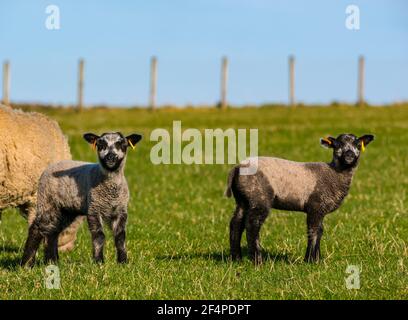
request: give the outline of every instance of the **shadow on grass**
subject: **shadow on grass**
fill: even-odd
[[[18,253],[20,251],[20,247],[11,245],[3,244],[4,245],[0,245],[0,253]]]
[[[202,252],[200,253],[183,254],[171,255],[162,255],[156,256],[156,259],[161,260],[169,260],[167,261],[176,260],[202,259],[208,260],[212,260],[218,263],[230,263],[231,259],[228,252]],[[262,252],[263,262],[271,261],[276,262],[281,262],[289,264],[295,264],[299,259],[287,253],[270,252],[263,250]],[[246,248],[243,248],[242,253],[243,260],[248,259],[248,252]]]
[[[19,257],[11,257],[1,258],[0,261],[0,269],[13,270],[15,270],[20,267],[20,265],[21,257],[17,256]]]
[[[21,248],[18,246],[6,244],[1,244],[0,247],[0,254],[5,254],[5,257],[0,258],[0,269],[13,270],[19,267],[21,258],[20,254]]]

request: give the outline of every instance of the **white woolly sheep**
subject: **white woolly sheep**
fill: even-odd
[[[66,159],[72,159],[67,141],[57,123],[38,113],[15,110],[8,106],[0,105],[0,219],[2,210],[11,207],[19,208],[23,216],[28,219],[29,226],[34,219],[36,212],[36,194],[39,177],[44,170],[49,164]],[[60,250],[68,250],[72,249],[81,220],[77,221],[62,234],[59,242]]]

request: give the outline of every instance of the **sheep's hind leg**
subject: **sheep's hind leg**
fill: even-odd
[[[246,218],[246,230],[248,245],[248,252],[250,257],[254,262],[257,265],[262,263],[262,256],[259,235],[261,227],[265,220],[269,212],[269,208],[254,208],[250,209]]]
[[[323,234],[323,216],[316,214],[307,214],[307,229],[308,243],[306,251],[305,262],[317,262],[321,259],[320,246],[320,241]]]
[[[31,267],[34,265],[35,261],[35,256],[43,238],[43,237],[40,232],[39,228],[37,224],[33,223],[29,228],[28,237],[25,244],[24,251],[21,263],[22,266],[27,266]]]
[[[244,209],[237,205],[232,218],[230,222],[230,251],[231,257],[233,261],[239,261],[242,259],[241,246],[241,242],[242,234],[245,228],[245,216]]]
[[[51,262],[52,263],[57,263],[59,258],[58,253],[58,239],[59,233],[52,233],[46,237],[46,243],[44,252],[45,262],[47,264]]]

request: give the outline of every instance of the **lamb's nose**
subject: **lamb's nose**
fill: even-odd
[[[106,159],[111,161],[116,159],[116,155],[112,153],[108,153],[106,156]]]
[[[354,157],[354,152],[350,150],[349,150],[345,152],[345,157],[350,158]]]

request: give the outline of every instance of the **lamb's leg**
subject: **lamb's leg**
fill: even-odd
[[[29,228],[28,237],[25,244],[24,251],[21,263],[22,266],[27,266],[31,267],[34,265],[35,261],[35,256],[43,237],[40,232],[39,228],[37,224],[32,224]]]
[[[231,257],[233,261],[242,260],[241,246],[241,242],[242,234],[245,228],[245,218],[244,209],[237,205],[232,218],[230,222],[230,251]]]
[[[99,217],[97,214],[90,214],[87,216],[88,226],[91,234],[93,247],[93,255],[94,261],[98,263],[102,263],[104,262],[103,251],[105,239],[105,236],[103,231],[103,227]]]
[[[117,253],[117,262],[120,263],[126,263],[127,261],[127,255],[125,242],[126,236],[126,230],[127,213],[122,213],[114,220],[112,222],[112,227],[115,243],[115,245]]]
[[[44,252],[45,262],[46,264],[51,262],[52,263],[57,263],[59,258],[58,253],[58,237],[59,233],[52,233],[46,237],[46,243]]]
[[[315,262],[319,261],[321,257],[320,252],[320,241],[323,234],[323,217],[319,214],[311,213],[307,213],[307,227],[308,243],[305,258],[305,262]]]
[[[324,231],[323,224],[324,223],[321,223],[318,229],[317,236],[316,244],[314,252],[312,254],[313,258],[314,256],[315,261],[319,261],[321,259],[320,242]]]
[[[260,231],[261,227],[265,220],[268,214],[269,209],[265,208],[254,208],[250,209],[246,218],[246,230],[248,245],[248,252],[250,257],[254,262],[256,264],[262,264],[262,257],[259,236]]]

